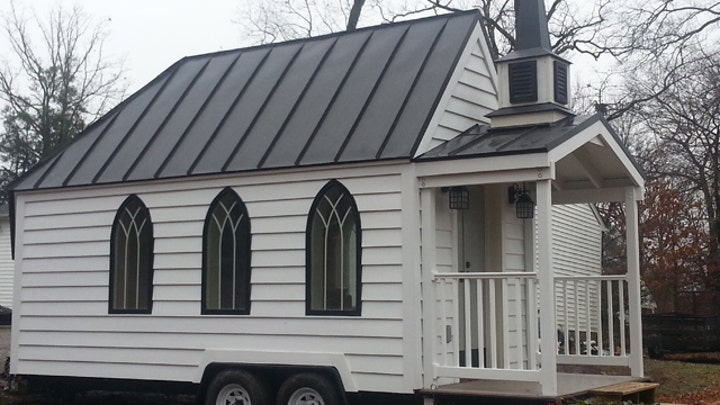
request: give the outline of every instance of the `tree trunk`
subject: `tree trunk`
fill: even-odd
[[[346,26],[347,31],[352,31],[356,29],[361,14],[362,8],[366,0],[355,0],[349,14],[348,18],[347,27]]]

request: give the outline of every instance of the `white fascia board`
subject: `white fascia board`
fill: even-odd
[[[570,204],[589,203],[620,202],[625,201],[626,192],[628,187],[606,187],[601,189],[556,190],[553,190],[552,199],[553,197],[553,204]],[[634,193],[636,200],[641,200],[643,195],[641,187],[633,186]]]
[[[623,149],[612,135],[609,128],[599,119],[597,121],[573,136],[562,144],[554,148],[548,153],[548,157],[551,162],[557,162],[589,142],[596,144],[598,137],[609,147],[620,161],[636,186],[642,188],[644,187],[644,181],[643,177],[631,161]]]
[[[214,363],[237,364],[268,365],[319,366],[331,367],[336,369],[342,381],[344,392],[357,392],[358,390],[345,355],[341,353],[293,352],[264,351],[256,350],[230,350],[220,349],[218,350],[205,350],[193,382],[200,383],[208,365]]]
[[[503,171],[468,173],[436,177],[419,178],[421,188],[436,188],[469,185],[481,185],[511,183],[534,182],[541,179],[553,178],[552,174],[554,171],[550,168],[536,168],[532,169],[524,169]]]
[[[471,173],[482,173],[528,169],[552,169],[554,177],[554,165],[551,165],[546,152],[538,153],[512,155],[505,155],[471,158],[448,159],[429,161],[424,161],[416,162],[416,172],[418,177],[428,177],[452,175]]]
[[[15,212],[16,224],[14,228],[15,234],[14,238],[15,242],[14,246],[16,254],[13,264],[14,268],[13,301],[12,322],[15,326],[11,328],[11,353],[13,354],[10,358],[10,370],[11,374],[17,374],[19,365],[18,354],[20,350],[21,335],[21,328],[17,326],[22,322],[21,315],[23,311],[21,294],[23,285],[23,249],[21,248],[24,244],[25,234],[24,227],[26,198],[21,195],[15,195]]]
[[[487,68],[491,75],[493,89],[497,95],[497,75],[494,66],[487,66],[488,61],[492,61],[482,29],[478,22],[465,45],[465,47],[446,86],[439,102],[436,107],[432,117],[415,152],[414,159],[430,150],[429,146],[433,138],[433,132],[437,130],[438,125],[448,103],[451,98],[457,84],[474,50],[479,43],[481,46]]]

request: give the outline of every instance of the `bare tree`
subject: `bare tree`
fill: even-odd
[[[616,8],[611,23],[602,33],[605,54],[611,55],[619,62],[617,71],[624,76],[624,87],[607,99],[609,110],[608,119],[612,120],[658,97],[678,85],[689,66],[702,62],[706,55],[713,52],[706,44],[717,42],[708,39],[720,34],[720,1],[714,0],[629,0],[612,4]],[[637,80],[649,76],[653,81]]]
[[[711,256],[720,266],[720,56],[704,54],[704,58],[684,67],[677,83],[653,99],[644,104],[638,113],[655,136],[660,156],[654,164],[648,164],[654,175],[674,178],[682,191],[697,194],[701,197],[706,218],[712,239],[710,250]],[[704,53],[700,50],[696,50],[700,54]]]
[[[331,32],[355,29],[360,22],[364,0],[290,0],[286,1],[241,2],[243,8],[237,21],[250,36],[260,43],[270,43],[319,35]]]
[[[122,65],[107,59],[103,52],[105,34],[102,23],[96,25],[78,8],[67,10],[59,8],[50,11],[46,19],[33,12],[31,19],[26,16],[27,11],[18,9],[15,3],[11,3],[11,11],[2,18],[2,27],[12,52],[2,58],[0,69],[0,100],[4,105],[2,111],[3,130],[0,134],[0,157],[2,164],[0,183],[3,187],[23,173],[38,161],[69,141],[84,128],[87,123],[106,111],[109,105],[122,97],[124,90],[121,81]]]
[[[481,11],[484,32],[487,38],[492,58],[497,58],[514,49],[514,2],[510,0],[410,0],[391,2],[384,0],[274,0],[259,4],[247,3],[238,21],[251,36],[261,43],[268,43],[306,37],[345,30],[352,30],[361,25],[395,22],[406,18],[452,12],[476,8]],[[560,55],[573,51],[590,54],[597,58],[607,47],[600,33],[609,20],[607,16],[612,10],[609,6],[612,0],[596,0],[592,3],[578,0],[553,0],[548,7],[548,16],[554,51]]]

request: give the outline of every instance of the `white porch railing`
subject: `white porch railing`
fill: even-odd
[[[435,290],[437,303],[436,372],[439,377],[464,378],[508,379],[527,381],[537,381],[539,367],[537,353],[538,347],[537,298],[537,278],[535,273],[517,272],[479,272],[475,273],[443,273],[434,275]]]
[[[628,365],[628,323],[626,297],[627,282],[625,276],[555,277],[555,297],[544,302],[539,295],[537,274],[528,272],[480,272],[476,273],[434,273],[434,285],[436,302],[435,343],[435,371],[437,377],[489,379],[509,379],[519,381],[538,381],[540,368],[539,329],[543,311],[550,310],[556,311],[558,347],[558,364],[601,365]]]
[[[627,303],[628,285],[626,275],[615,275],[611,276],[593,276],[555,277],[555,289],[557,298],[556,317],[558,324],[558,338],[561,342],[558,355],[558,364],[604,365],[627,366],[630,350],[628,343],[630,339],[629,308]]]

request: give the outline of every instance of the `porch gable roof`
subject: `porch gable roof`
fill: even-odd
[[[450,160],[507,156],[520,159],[523,155],[537,154],[544,156],[548,167],[553,167],[558,189],[573,190],[634,186],[642,188],[644,184],[644,176],[640,167],[606,120],[599,113],[591,116],[572,116],[548,125],[543,125],[507,128],[493,128],[487,125],[475,125],[457,137],[439,145],[417,158],[416,162],[433,162]]]

